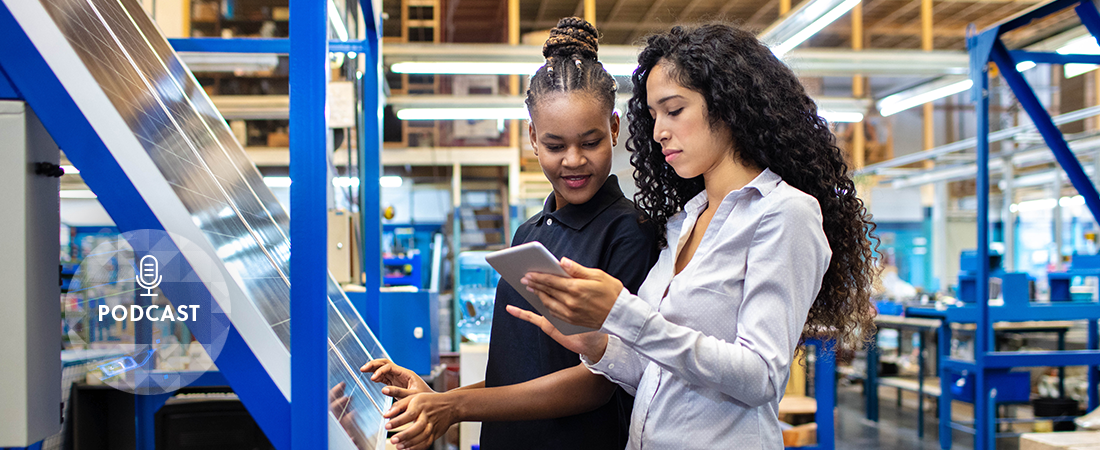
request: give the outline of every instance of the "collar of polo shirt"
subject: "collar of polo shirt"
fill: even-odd
[[[556,203],[553,193],[550,194],[544,204],[544,208],[536,221],[539,226],[547,225],[546,218],[552,219],[552,223],[560,223],[577,230],[584,228],[594,218],[601,212],[615,202],[622,194],[616,175],[612,174],[607,179],[600,189],[588,202],[580,205],[568,204],[559,210],[555,211]]]

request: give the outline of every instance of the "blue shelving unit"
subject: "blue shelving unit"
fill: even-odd
[[[804,345],[815,347],[814,372],[814,396],[817,402],[815,414],[815,422],[817,426],[817,444],[813,446],[799,447],[787,447],[788,449],[811,450],[833,450],[835,446],[835,432],[834,411],[836,404],[836,378],[835,343],[831,341],[823,341],[819,339],[808,339]]]
[[[291,398],[306,400],[290,402],[290,449],[328,448],[327,433],[317,431],[327,429],[327,385],[326,360],[327,316],[325,303],[328,273],[326,265],[315,262],[327,260],[326,167],[326,101],[328,58],[330,53],[356,52],[367,61],[366,68],[358,82],[360,113],[359,180],[374,180],[380,176],[382,86],[380,69],[381,11],[375,11],[373,2],[365,0],[359,2],[367,21],[363,40],[328,41],[327,2],[295,0],[290,3],[290,38],[280,39],[242,38],[229,39],[209,38],[169,39],[175,51],[186,51],[290,54],[290,156],[291,194],[291,314],[294,319],[294,338],[291,343]],[[362,216],[362,258],[368,296],[377,297],[382,282],[381,245],[381,222],[373,219],[380,210],[380,190],[377,183],[362,181],[360,185],[359,206]]]
[[[973,304],[941,311],[930,308],[911,308],[912,312],[942,317],[944,325],[939,335],[941,348],[949,348],[950,322],[976,323],[974,361],[943,358],[940,370],[942,395],[940,401],[940,444],[943,449],[952,448],[951,430],[967,428],[951,422],[951,389],[947,384],[951,373],[967,372],[974,375],[974,428],[975,450],[995,449],[995,407],[999,394],[991,384],[991,376],[1015,367],[1089,365],[1089,409],[1097,408],[1100,358],[1097,322],[1100,317],[1100,302],[1069,302],[1033,303],[1026,296],[1026,274],[1002,274],[1002,292],[1006,293],[1004,306],[989,306],[990,267],[986,264],[976,264]],[[1091,1],[1071,0],[1056,0],[1036,7],[967,37],[970,60],[971,95],[975,105],[977,125],[977,227],[978,255],[989,255],[989,209],[989,90],[990,62],[994,64],[1042,136],[1046,143],[1095,218],[1100,218],[1100,196],[1070,149],[1064,137],[1040,102],[1034,91],[1015,67],[1021,61],[1051,64],[1082,63],[1100,64],[1100,55],[1065,55],[1056,53],[1009,50],[1001,40],[1003,34],[1026,26],[1033,21],[1072,7],[1093,37],[1100,36],[1100,13]],[[1089,321],[1087,350],[1034,352],[993,352],[993,323],[997,321],[1083,320]],[[1024,298],[1007,294],[1021,288]]]

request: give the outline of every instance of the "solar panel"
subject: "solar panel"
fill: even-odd
[[[266,345],[280,345],[290,352],[289,218],[201,87],[141,7],[135,0],[41,0],[41,6],[110,103],[89,107],[90,102],[75,101],[93,125],[98,114],[118,115],[142,150],[135,156],[148,161],[118,161],[122,165],[153,167],[157,173],[148,180],[137,180],[139,175],[126,171],[151,211],[157,211],[161,202],[181,207],[193,224],[166,223],[166,215],[156,217],[167,228],[198,227],[192,234],[205,241],[236,286],[231,302],[247,301],[259,313],[252,316],[234,311],[230,319],[256,354]],[[359,366],[387,354],[333,279],[328,279],[328,334],[329,387],[344,383],[344,395],[351,396],[347,408],[334,412],[334,419],[343,424],[355,444],[362,448],[376,448],[383,438],[381,413],[389,407],[391,400],[380,392],[381,387],[357,371]],[[70,62],[38,44],[48,40],[40,37],[34,44],[74,98],[79,96],[60,73]],[[289,375],[275,373],[270,363],[264,365],[286,395]],[[255,333],[256,326],[249,317],[260,318],[271,333]],[[129,212],[104,202],[112,216]],[[108,148],[112,139],[97,129]],[[169,190],[155,188],[161,179],[168,184]],[[96,192],[103,199],[113,192]],[[275,342],[266,342],[264,336],[274,336]],[[14,10],[17,5],[4,0]]]

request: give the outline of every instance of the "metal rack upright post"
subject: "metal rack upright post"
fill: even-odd
[[[377,296],[381,281],[381,223],[365,212],[379,210],[379,185],[374,181],[380,176],[381,120],[382,97],[380,45],[381,37],[381,11],[375,11],[373,1],[359,0],[367,26],[362,40],[328,42],[328,2],[296,0],[290,2],[290,37],[283,39],[231,38],[201,38],[169,39],[176,51],[290,54],[290,161],[291,188],[291,313],[296,327],[291,340],[291,399],[308,399],[291,403],[289,423],[292,449],[328,448],[327,435],[316,431],[327,429],[327,316],[325,304],[327,284],[327,181],[326,114],[328,57],[330,52],[355,52],[366,60],[366,69],[357,85],[359,96],[359,207],[361,212],[363,279],[368,296]]]
[[[907,308],[907,314],[943,318],[939,337],[940,345],[949,348],[951,323],[976,323],[973,361],[945,357],[940,368],[941,395],[940,402],[940,448],[951,449],[953,429],[974,432],[975,450],[995,449],[997,388],[991,386],[990,373],[1018,367],[1088,365],[1089,409],[1097,408],[1100,358],[1097,322],[1100,317],[1100,302],[1032,302],[1027,297],[1026,280],[1021,273],[1000,275],[1004,283],[1023,286],[1002,286],[1005,297],[1004,305],[991,307],[988,302],[990,271],[988,264],[981,263],[976,266],[975,304],[939,310],[932,308]],[[970,63],[971,92],[977,119],[977,234],[979,262],[989,253],[990,242],[989,227],[989,89],[990,63],[994,64],[1033,123],[1095,218],[1100,219],[1100,195],[1034,91],[1016,68],[1017,63],[1025,61],[1052,64],[1083,63],[1100,64],[1100,56],[1009,50],[1001,40],[1003,34],[1025,26],[1036,20],[1073,7],[1083,24],[1094,37],[1100,36],[1100,14],[1092,1],[1056,0],[1036,7],[967,37]],[[1080,320],[1088,320],[1087,350],[1024,352],[993,352],[993,322]],[[973,373],[974,377],[974,429],[951,422],[952,393],[949,384],[949,371]],[[1022,296],[1008,294],[1021,289],[1026,293]]]

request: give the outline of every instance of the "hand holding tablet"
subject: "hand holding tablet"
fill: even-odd
[[[571,277],[561,268],[557,259],[539,242],[531,242],[491,253],[486,256],[486,261],[525,299],[535,308],[537,312],[545,317],[564,335],[572,335],[596,330],[591,328],[569,324],[551,315],[536,293],[530,292],[520,281],[527,273],[534,272],[555,275],[567,278]]]

